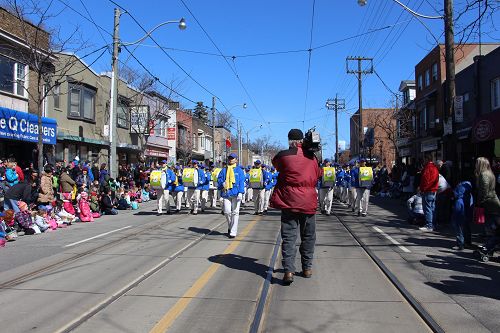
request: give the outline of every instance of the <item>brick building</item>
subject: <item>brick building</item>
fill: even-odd
[[[396,121],[394,117],[395,109],[373,108],[363,109],[362,122],[364,136],[362,140],[361,154],[358,150],[359,135],[358,127],[359,111],[352,115],[350,119],[350,149],[352,158],[357,158],[361,157],[370,158],[374,163],[381,162],[386,164],[390,168],[395,162],[395,149],[396,127]]]

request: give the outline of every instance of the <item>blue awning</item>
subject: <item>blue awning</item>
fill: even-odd
[[[42,127],[39,131],[38,121],[38,117],[37,115],[11,109],[0,107],[0,138],[33,142],[38,142],[38,136],[41,131],[42,135],[43,144],[49,144],[53,145],[56,144],[57,126],[56,120],[51,118],[42,117]]]

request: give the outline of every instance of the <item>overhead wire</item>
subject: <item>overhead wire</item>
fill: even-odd
[[[223,58],[228,66],[231,70],[242,88],[257,112],[264,122],[265,120],[259,108],[256,104],[245,85],[241,79],[234,62],[234,56],[233,59],[233,67],[230,63],[214,40],[200,22],[191,10],[187,5],[184,0],[180,0],[181,2],[188,11],[195,21],[205,34],[206,36],[216,49]],[[226,109],[227,111],[227,106]]]
[[[133,14],[115,1],[113,0],[107,0],[112,3],[121,9],[127,12],[127,13],[131,18],[144,32],[144,33],[148,34],[148,38],[152,40],[155,45],[157,45],[162,52],[188,77],[202,89],[209,94],[216,97],[227,110],[227,108],[221,99],[217,95],[202,84],[183,68],[172,56],[163,49],[152,35],[147,33],[148,32],[141,23],[137,20]]]
[[[308,57],[307,76],[306,83],[305,100],[304,104],[303,123],[303,128],[305,124],[305,116],[307,112],[307,106],[309,89],[310,75],[311,66],[312,50],[313,36],[314,26],[315,6],[316,0],[313,0],[312,7],[311,21],[310,36],[310,40],[308,52]],[[305,130],[305,128],[302,129]]]

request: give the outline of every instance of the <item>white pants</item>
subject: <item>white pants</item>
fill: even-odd
[[[211,207],[217,207],[218,191],[217,189],[211,189],[209,193],[209,200],[211,203]]]
[[[200,201],[200,190],[198,189],[194,189],[188,188],[186,202],[189,202],[189,204],[193,212],[193,213],[197,213]]]
[[[160,215],[163,211],[163,204],[165,201],[166,208],[168,213],[170,211],[169,192],[169,190],[164,190],[160,189],[158,190],[157,191],[157,199],[158,209],[157,211]]]
[[[184,193],[183,200],[184,198],[185,207],[188,209],[190,209],[191,206],[190,205],[188,194],[188,189],[186,186],[184,189]]]
[[[240,192],[237,197],[223,198],[223,210],[228,224],[229,236],[236,236],[238,229],[239,213],[242,196]]]
[[[176,210],[180,211],[181,209],[182,204],[182,200],[184,193],[183,191],[178,191],[180,192],[174,192],[175,194],[175,198]]]
[[[253,189],[251,188],[247,188],[245,194],[246,198],[246,202],[249,202],[253,200]]]
[[[362,214],[367,214],[368,205],[369,201],[370,190],[365,188],[356,188],[356,196],[355,211],[357,211],[361,213]]]
[[[348,195],[348,188],[344,186],[342,186],[341,189],[341,196],[340,200],[345,203],[346,201],[347,203]]]
[[[272,193],[272,191],[270,190],[265,190],[264,199],[264,208],[263,206],[264,211],[267,211],[269,207],[270,198]]]
[[[264,209],[265,190],[263,189],[253,189],[253,196],[254,208],[256,213],[262,213]]]
[[[334,192],[333,188],[320,188],[319,192],[320,204],[321,211],[325,211],[329,214],[331,213],[331,209],[333,200],[333,192]]]
[[[354,209],[356,198],[356,188],[354,187],[350,187],[348,190],[348,204],[352,206],[353,210]]]
[[[207,205],[209,195],[209,191],[207,190],[202,190],[201,193],[201,210],[204,211]]]

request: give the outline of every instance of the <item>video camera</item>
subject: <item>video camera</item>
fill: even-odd
[[[305,134],[303,142],[303,148],[308,151],[312,153],[313,153],[317,152],[321,150],[321,141],[319,132],[317,132],[315,127],[309,129]]]

